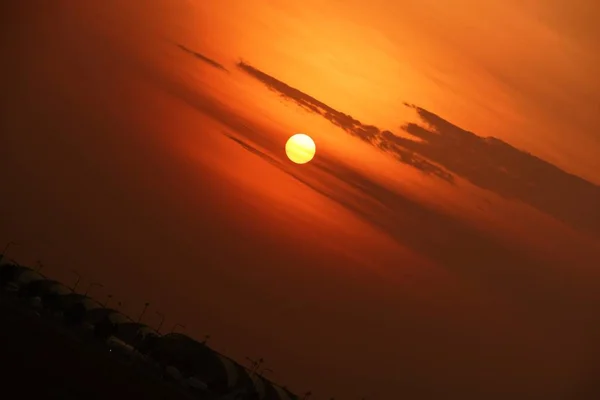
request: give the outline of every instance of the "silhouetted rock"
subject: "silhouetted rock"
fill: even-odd
[[[94,330],[94,335],[97,339],[102,340],[106,340],[117,332],[117,327],[115,323],[111,322],[109,318],[105,318],[95,325]]]

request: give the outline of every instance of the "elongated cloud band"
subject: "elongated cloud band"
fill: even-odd
[[[578,229],[600,236],[600,187],[575,175],[571,174],[540,158],[518,149],[499,139],[491,137],[482,137],[458,127],[426,109],[410,104],[404,104],[415,110],[421,119],[421,124],[410,123],[403,127],[404,131],[420,140],[411,140],[375,126],[365,124],[354,118],[269,75],[245,62],[238,62],[237,67],[286,99],[309,111],[320,115],[349,134],[391,154],[399,161],[449,182],[455,182],[454,176],[459,176],[482,188],[492,191],[504,197],[517,199]]]
[[[178,44],[177,46],[182,50],[209,65],[210,65],[215,68],[229,73],[228,69],[218,62],[200,53],[190,49],[184,45]]]

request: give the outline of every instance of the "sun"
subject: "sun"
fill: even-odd
[[[288,158],[293,162],[297,164],[305,164],[309,162],[314,158],[316,151],[316,147],[315,143],[311,137],[301,132],[290,137],[287,141],[285,147],[285,151]]]

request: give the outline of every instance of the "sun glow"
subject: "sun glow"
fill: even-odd
[[[293,162],[297,164],[304,164],[310,162],[314,158],[316,151],[316,146],[312,138],[305,134],[299,133],[290,137],[286,143],[285,150],[287,157]]]

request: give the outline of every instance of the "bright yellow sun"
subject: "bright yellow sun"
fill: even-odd
[[[315,143],[310,136],[300,133],[290,137],[286,143],[285,150],[287,157],[293,162],[297,164],[304,164],[310,162],[314,158],[316,151]]]

